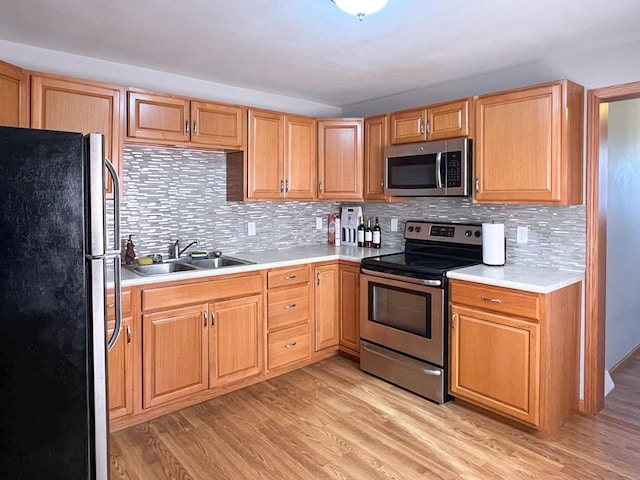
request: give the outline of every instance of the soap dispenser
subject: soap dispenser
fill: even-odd
[[[129,236],[128,240],[126,244],[125,259],[125,264],[128,265],[132,265],[134,264],[135,256],[134,246],[135,246],[132,241],[132,235],[129,235]]]

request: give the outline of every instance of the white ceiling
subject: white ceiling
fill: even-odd
[[[0,39],[158,70],[235,86],[290,96],[335,106],[344,106],[559,56],[640,41],[640,0],[634,0],[425,0],[390,0],[384,10],[366,17],[362,22],[342,12],[328,0],[0,0]]]

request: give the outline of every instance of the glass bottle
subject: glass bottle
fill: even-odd
[[[375,217],[375,224],[372,231],[372,244],[373,248],[377,248],[377,249],[381,248],[381,230],[378,217]]]
[[[371,225],[371,219],[368,219],[364,234],[365,236],[364,246],[367,248],[371,248],[372,246],[372,239],[373,235]]]
[[[360,216],[359,219],[357,230],[357,243],[358,247],[364,247],[365,237],[365,232],[364,221],[362,216]]]

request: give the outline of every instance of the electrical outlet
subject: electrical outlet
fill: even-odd
[[[248,225],[248,236],[255,236],[256,234],[256,226],[255,222],[248,222],[247,227]]]
[[[517,229],[517,237],[516,239],[517,243],[521,243],[525,244],[528,243],[528,226],[518,226]]]
[[[322,230],[323,226],[322,217],[316,217],[316,229],[318,230]]]
[[[396,218],[392,218],[391,221],[390,225],[390,229],[393,233],[394,232],[398,231],[398,219]]]

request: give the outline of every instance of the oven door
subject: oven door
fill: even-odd
[[[391,349],[440,366],[444,366],[444,288],[436,287],[417,284],[405,280],[400,276],[393,280],[388,273],[383,277],[362,273],[361,277],[360,300],[360,332],[362,338]]]

